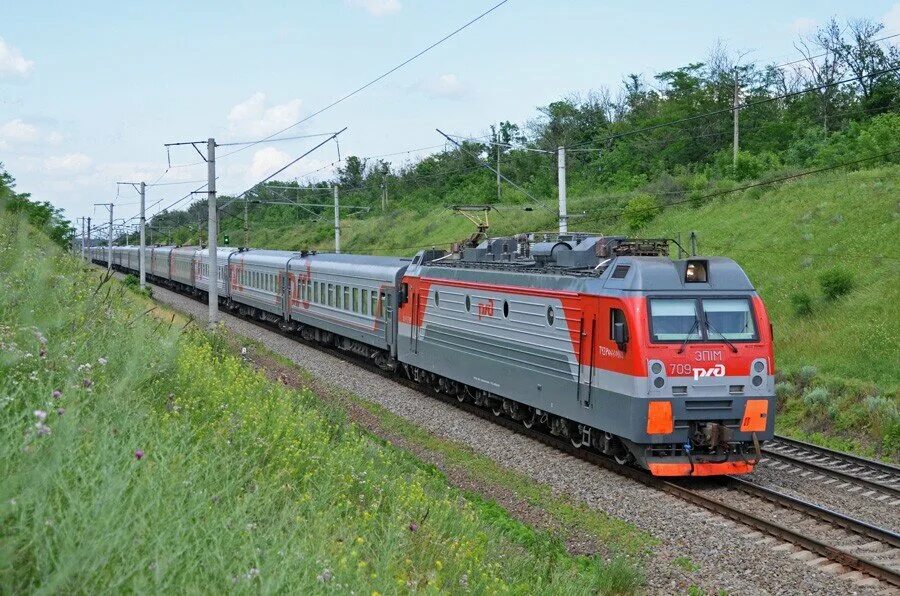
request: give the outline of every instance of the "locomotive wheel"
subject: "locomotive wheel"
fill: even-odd
[[[500,417],[503,412],[503,404],[501,400],[493,400],[491,406],[491,410],[494,416]]]
[[[633,456],[629,450],[625,446],[621,446],[614,452],[613,457],[617,464],[622,465],[626,465],[631,464],[634,460]]]
[[[529,408],[529,412],[522,418],[522,422],[526,429],[531,429],[538,420],[538,417],[536,413],[533,408]]]

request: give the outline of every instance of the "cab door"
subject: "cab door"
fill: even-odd
[[[590,307],[583,310],[578,319],[578,340],[575,344],[576,356],[578,363],[578,376],[577,393],[579,403],[585,408],[592,408],[593,378],[594,374],[596,353],[596,336],[598,329],[596,308]]]

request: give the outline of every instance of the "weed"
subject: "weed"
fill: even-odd
[[[813,313],[813,301],[809,294],[803,291],[794,293],[790,297],[792,306],[796,315],[805,317]]]
[[[851,292],[855,285],[852,275],[848,272],[844,270],[835,268],[824,272],[819,276],[819,282],[826,300],[832,301]]]
[[[688,572],[695,572],[700,569],[699,565],[692,562],[690,558],[683,556],[679,556],[673,560],[675,565]]]

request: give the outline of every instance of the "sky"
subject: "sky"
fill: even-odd
[[[94,203],[116,202],[116,218],[131,218],[138,212],[137,195],[130,187],[117,188],[116,181],[158,181],[147,192],[148,216],[183,196],[206,180],[206,165],[190,146],[164,149],[164,143],[215,139],[219,143],[256,140],[286,127],[380,75],[496,4],[498,0],[352,0],[212,2],[207,0],[138,2],[48,1],[4,3],[0,10],[0,160],[17,181],[17,189],[62,208],[69,219],[85,216],[104,219],[107,211]],[[627,73],[653,74],[702,60],[717,41],[758,61],[781,62],[799,58],[793,42],[834,16],[840,19],[865,17],[885,23],[887,33],[900,33],[900,3],[895,0],[810,0],[727,3],[715,1],[510,0],[488,16],[356,96],[290,130],[286,135],[308,135],[348,128],[339,138],[340,155],[374,156],[404,152],[384,158],[397,166],[444,146],[436,127],[452,134],[482,136],[500,119],[522,123],[536,116],[538,107],[566,96],[606,87],[616,91]],[[320,138],[258,144],[226,157],[235,147],[218,148],[218,193],[237,194],[304,153]],[[332,141],[291,167],[278,178],[322,179],[330,175],[339,150]]]

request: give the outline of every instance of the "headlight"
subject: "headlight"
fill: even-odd
[[[688,283],[706,283],[708,280],[707,269],[707,265],[706,261],[688,261],[685,276],[685,281]]]

